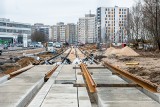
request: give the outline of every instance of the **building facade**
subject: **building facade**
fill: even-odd
[[[16,43],[20,44],[24,42],[24,39],[26,40],[25,42],[31,42],[31,25],[29,24],[17,22],[10,21],[9,19],[1,18],[0,19],[0,39],[6,41],[8,41],[9,44],[18,44]]]
[[[66,24],[65,26],[63,22],[59,22],[58,24],[57,22],[57,31],[58,33],[57,38],[57,42],[65,43],[66,39]]]
[[[32,27],[32,33],[34,33],[36,31],[43,33],[46,37],[46,40],[49,41],[52,37],[52,30],[50,26],[49,25],[45,25],[41,23],[35,23]]]
[[[130,8],[122,7],[114,6],[116,7],[101,7],[97,8],[97,27],[98,41],[102,43],[123,43],[127,41],[127,31],[126,29],[128,21],[129,9]]]
[[[78,42],[82,44],[91,43],[96,43],[97,36],[96,35],[96,16],[93,14],[86,14],[84,18],[79,18],[78,27]]]
[[[66,26],[66,42],[70,44],[74,44],[76,41],[76,25],[73,23],[68,23]]]
[[[52,35],[51,39],[53,42],[57,42],[58,40],[58,26],[54,25],[52,27]]]

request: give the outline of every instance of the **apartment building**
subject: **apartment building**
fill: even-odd
[[[26,42],[28,42],[26,43],[31,42],[31,25],[26,23],[22,23],[18,22],[10,21],[10,19],[0,18],[0,39],[3,40],[8,41],[8,43],[13,44]]]
[[[59,22],[58,24],[57,22],[57,31],[58,33],[57,38],[57,42],[65,43],[66,39],[66,24],[65,26],[63,22]]]
[[[46,37],[47,42],[49,39],[51,39],[52,35],[52,30],[50,26],[49,25],[45,25],[41,23],[35,23],[32,27],[32,33],[36,31],[43,33]]]
[[[128,21],[129,9],[130,8],[122,7],[114,6],[116,7],[101,7],[97,8],[97,24],[98,32],[97,30],[98,37],[98,41],[104,43],[123,43],[127,41],[127,31],[126,29]]]
[[[50,28],[52,28],[52,35],[51,39],[53,42],[57,42],[58,40],[58,26],[56,25],[54,25]]]
[[[68,23],[66,26],[66,42],[70,43],[71,44],[75,43],[76,41],[76,25],[73,23]]]
[[[97,36],[96,35],[96,16],[93,14],[86,14],[85,17],[81,18],[79,18],[78,27],[78,42],[83,44],[90,43],[96,43]]]

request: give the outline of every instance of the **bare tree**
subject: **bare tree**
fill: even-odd
[[[144,40],[148,39],[149,41],[153,41],[153,42],[157,48],[158,49],[160,50],[160,17],[160,0],[143,0],[142,4],[140,1],[136,3],[136,5],[132,7],[131,12],[130,10],[129,22],[129,26],[131,34],[137,36],[133,39],[138,39],[139,37]]]
[[[131,17],[130,17],[132,21],[131,25],[132,23],[132,32],[134,36],[135,34],[136,39],[138,39],[141,33],[142,23],[142,17],[143,19],[142,12],[142,5],[140,1],[136,4],[136,5],[132,7],[131,13]]]
[[[158,0],[144,0],[143,13],[145,20],[145,24],[144,22],[145,27],[150,33],[154,39],[155,44],[159,47],[157,47],[160,51],[160,18],[159,20],[160,14],[160,1]]]
[[[32,33],[31,38],[32,41],[35,42],[46,42],[47,40],[45,34],[38,31],[34,31],[36,32]]]

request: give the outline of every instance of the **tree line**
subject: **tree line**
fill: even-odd
[[[146,42],[152,44],[155,48],[160,50],[160,0],[144,0],[140,1],[140,0],[130,9],[128,20],[129,18],[128,25],[128,29],[129,27],[128,33],[129,31],[129,42],[136,42],[141,41]]]

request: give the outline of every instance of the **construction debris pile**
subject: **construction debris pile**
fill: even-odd
[[[27,66],[31,64],[36,64],[36,65],[43,61],[44,61],[53,57],[57,54],[61,53],[62,51],[61,49],[56,51],[58,52],[55,54],[48,52],[46,52],[40,53],[36,55],[32,54],[31,56],[30,54],[27,56],[23,56],[25,57],[20,58],[15,61],[14,58],[10,59],[9,60],[11,61],[6,61],[9,63],[4,63],[3,65],[3,62],[0,66],[0,76],[4,76],[5,75],[13,72],[17,70]],[[37,51],[38,50],[34,51],[34,52],[38,52],[43,49],[40,49]],[[33,52],[32,50],[28,52],[26,50],[26,54],[27,53]]]
[[[7,74],[11,73],[17,70],[27,66],[36,62],[38,61],[33,58],[29,57],[25,57],[19,60],[15,63],[6,63],[0,66],[1,70],[2,70],[4,75]]]
[[[127,46],[121,49],[117,49],[113,47],[108,48],[105,53],[106,56],[114,55],[121,56],[139,56],[139,54],[134,51],[134,50]]]

